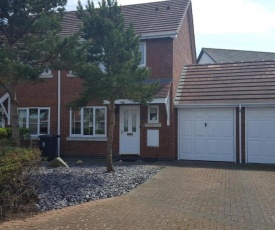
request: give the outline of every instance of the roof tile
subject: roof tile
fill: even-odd
[[[223,63],[249,61],[257,61],[270,60],[274,60],[275,58],[275,53],[268,52],[250,51],[241,50],[221,49],[207,48],[203,48],[201,52],[201,53],[204,52],[208,54],[216,63]]]
[[[175,100],[175,104],[183,105],[198,104],[214,104],[221,103],[225,104],[230,103],[248,103],[271,102],[275,102],[275,60],[273,61],[262,61],[254,62],[236,63],[201,65],[186,66],[183,72],[181,80],[178,89],[177,96]]]
[[[162,33],[173,32],[177,33],[186,12],[190,3],[190,0],[170,0],[168,1],[164,1],[131,5],[121,6],[122,13],[124,16],[125,22],[125,26],[128,27],[132,21],[136,34],[142,35],[150,33]],[[67,36],[74,33],[78,30],[80,23],[76,16],[76,11],[70,11],[65,13],[63,20],[63,29],[61,34],[64,36]]]

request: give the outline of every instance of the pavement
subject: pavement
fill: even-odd
[[[236,229],[275,229],[275,166],[261,165],[241,165],[230,163],[198,162],[174,161],[176,162],[161,162],[155,164],[166,166],[158,174],[126,195],[103,200],[94,201],[72,207],[46,212],[24,220],[10,221],[0,225],[0,229],[11,230],[19,229],[24,230],[30,229],[53,230],[69,229],[73,230],[100,229],[136,230],[167,229]]]

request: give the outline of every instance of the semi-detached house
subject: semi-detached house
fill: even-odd
[[[122,11],[127,27],[132,21],[136,34],[140,35],[140,49],[142,56],[140,67],[151,69],[151,81],[160,81],[160,88],[153,100],[146,106],[125,100],[116,102],[116,122],[113,149],[114,156],[119,156],[129,155],[144,158],[177,159],[177,114],[174,108],[174,101],[184,65],[196,63],[196,57],[191,0],[172,0],[168,1],[122,6]],[[32,138],[36,138],[42,134],[60,134],[60,142],[58,148],[59,156],[102,157],[106,155],[106,149],[108,118],[109,114],[108,107],[100,102],[92,101],[84,108],[76,111],[71,111],[65,106],[77,98],[82,90],[82,82],[80,78],[71,74],[70,70],[50,70],[39,76],[45,80],[41,83],[29,83],[21,84],[18,89],[19,121],[20,127],[25,127],[31,130]],[[70,35],[77,30],[79,23],[74,12],[67,12],[64,18],[62,36]],[[0,96],[1,109],[9,118],[8,109],[8,97],[3,92]]]

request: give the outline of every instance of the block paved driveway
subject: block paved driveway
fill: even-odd
[[[233,164],[221,163],[186,162],[171,162],[154,177],[145,183],[126,195],[104,200],[95,201],[72,207],[37,215],[24,221],[15,221],[3,223],[0,229],[24,230],[29,229],[54,230],[67,229],[79,230],[90,229],[127,229],[131,230],[140,229],[229,229],[275,229],[275,166],[249,165],[242,166]]]

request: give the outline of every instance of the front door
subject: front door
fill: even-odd
[[[140,154],[140,106],[121,106],[120,109],[120,154]]]

